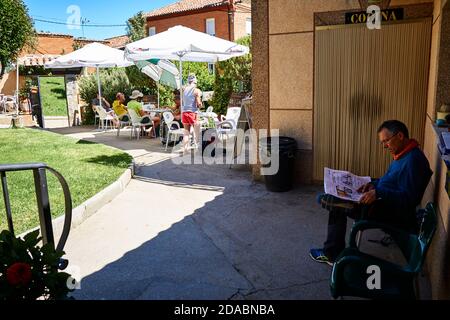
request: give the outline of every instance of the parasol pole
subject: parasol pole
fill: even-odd
[[[99,99],[99,103],[102,108],[102,99],[101,84],[99,72],[99,68],[97,65],[97,77],[98,87]]]
[[[20,71],[19,73],[20,64],[19,59],[17,59],[16,68],[16,103],[17,113],[19,109],[19,83]]]
[[[158,110],[160,107],[160,87],[158,82],[157,84],[157,88],[158,102]]]
[[[182,65],[182,55],[179,55],[179,63],[180,81],[180,96],[181,112],[183,109],[183,84],[182,86],[183,75],[182,70],[183,72]]]

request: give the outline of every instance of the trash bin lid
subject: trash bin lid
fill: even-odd
[[[290,137],[280,136],[279,138],[278,136],[278,141],[279,149],[282,150],[293,150],[297,149],[297,143],[295,139]],[[277,140],[272,137],[268,137],[266,138],[260,139],[260,148],[268,149],[271,150],[273,145],[274,146],[277,142]]]

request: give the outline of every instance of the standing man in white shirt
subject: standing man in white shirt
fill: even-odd
[[[190,74],[188,78],[188,86],[185,87],[183,91],[182,112],[182,122],[184,127],[183,150],[185,152],[187,152],[189,148],[190,135],[190,131],[193,126],[194,129],[194,141],[197,148],[200,144],[200,125],[197,114],[198,110],[202,107],[202,103],[201,98],[202,93],[197,87],[197,79],[194,74]]]

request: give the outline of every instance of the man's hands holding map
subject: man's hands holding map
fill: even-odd
[[[371,204],[376,201],[377,197],[376,196],[376,191],[374,185],[370,183],[367,183],[359,188],[357,191],[358,192],[363,194],[360,200],[360,203],[368,205]]]

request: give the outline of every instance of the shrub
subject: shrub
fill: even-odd
[[[102,95],[108,102],[112,103],[115,99],[117,92],[123,92],[127,96],[131,95],[133,89],[128,78],[124,69],[122,68],[112,68],[110,69],[102,69],[100,72],[101,85],[102,91]],[[93,99],[95,99],[98,93],[97,77],[96,73],[88,76],[83,76],[80,80],[79,84],[80,90],[80,96],[85,102],[89,104]]]
[[[216,74],[214,86],[214,95],[210,103],[210,104],[214,106],[216,113],[226,114],[226,112],[232,93],[250,93],[252,90],[252,55],[250,54],[220,62],[216,64]],[[244,45],[249,47],[251,53],[251,36],[247,36],[235,41],[239,44]]]
[[[95,122],[95,114],[91,106],[89,105],[83,105],[85,106],[81,106],[81,121],[83,125],[93,125]]]
[[[207,63],[189,62],[183,62],[183,78],[185,82],[186,80],[191,73],[195,74],[198,80],[197,86],[200,90],[205,91],[212,91],[214,86],[214,75],[210,73]],[[174,63],[179,67],[179,61]]]
[[[108,102],[112,104],[118,92],[123,92],[127,97],[130,96],[133,89],[124,68],[113,68],[111,69],[104,69],[100,71],[100,75],[102,91],[102,95]],[[79,82],[80,96],[88,106],[91,102],[96,97],[98,93],[97,75],[95,73],[91,75],[81,77]],[[82,120],[84,124],[94,124],[94,113],[90,107],[86,107],[84,110]]]
[[[225,115],[227,113],[227,109],[231,95],[233,91],[233,83],[231,79],[220,75],[217,71],[215,77],[214,91],[214,95],[210,101],[210,105],[214,107],[214,113],[221,114]]]

